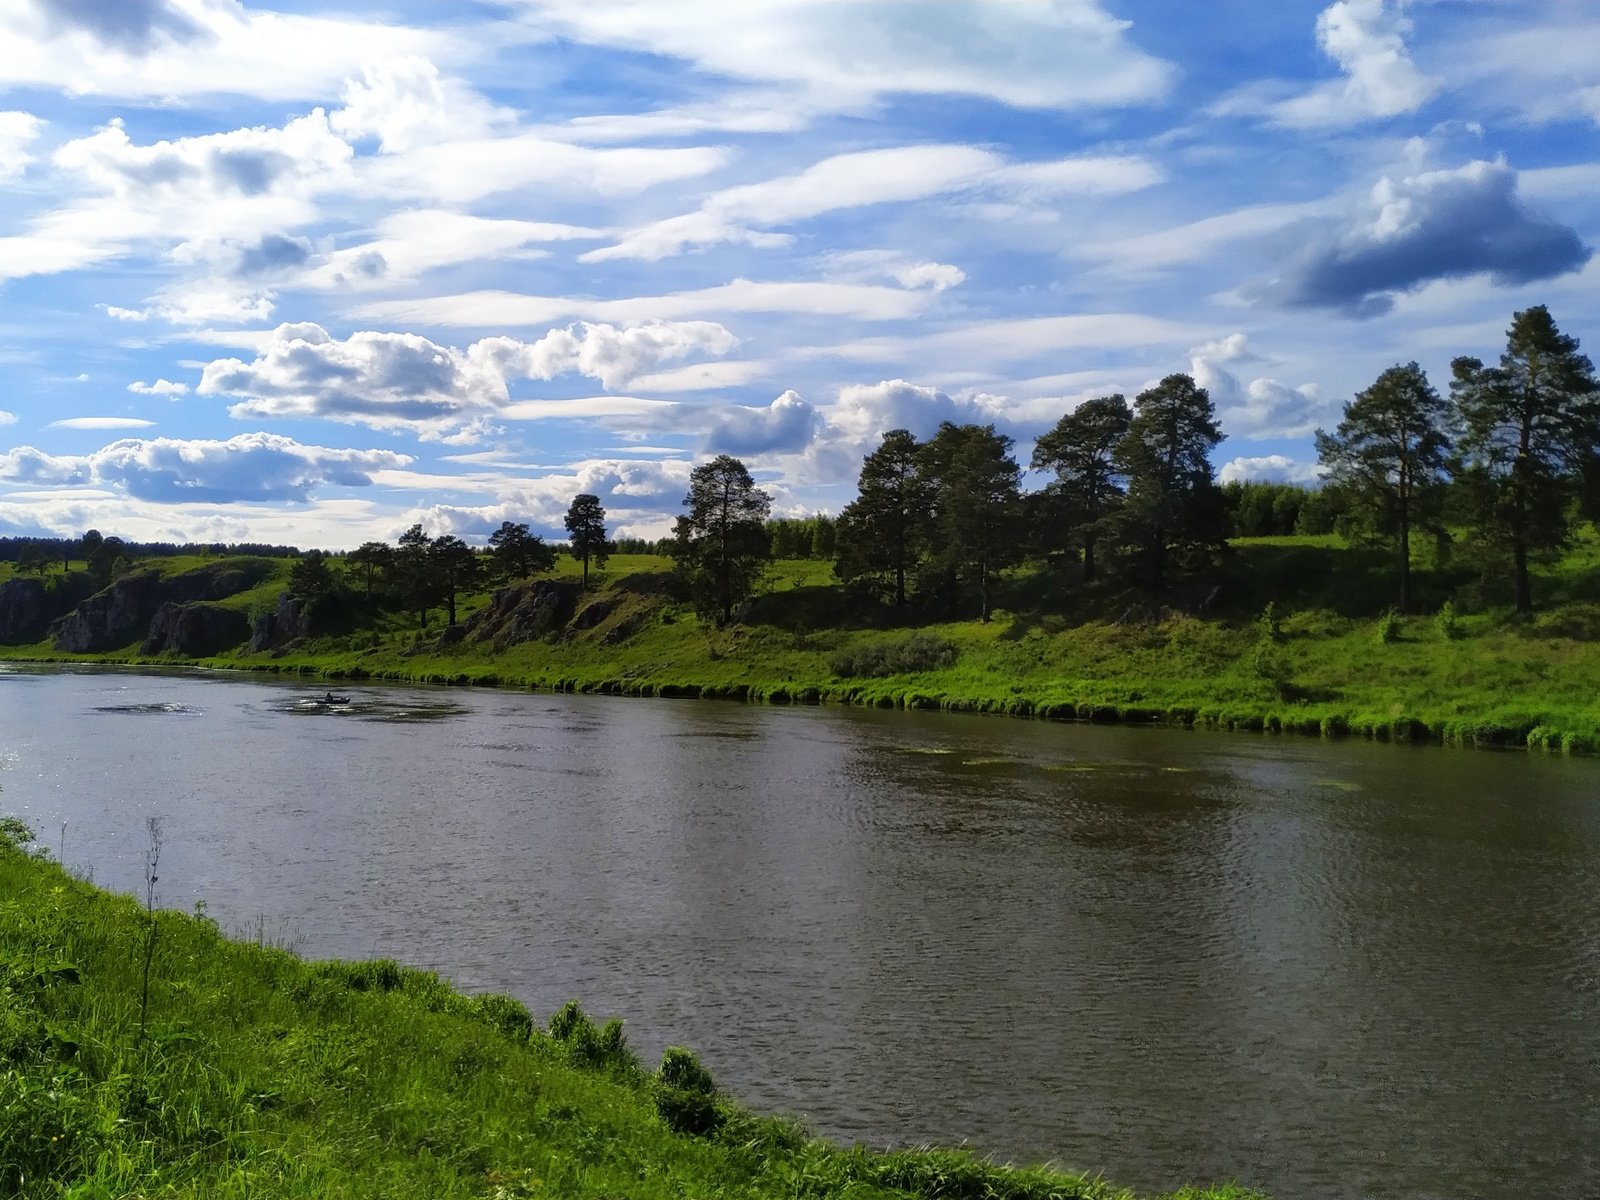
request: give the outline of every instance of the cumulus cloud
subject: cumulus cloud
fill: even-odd
[[[188,385],[159,378],[153,383],[146,383],[142,381],[136,381],[129,384],[127,390],[134,393],[143,395],[176,397],[187,394],[190,390]]]
[[[0,425],[7,425],[15,423],[17,419],[16,415],[8,411],[0,410]]]
[[[0,179],[19,175],[34,159],[29,149],[42,130],[43,122],[32,114],[21,111],[0,111]]]
[[[1342,220],[1304,225],[1298,239],[1305,247],[1290,260],[1283,274],[1252,289],[1254,297],[1291,307],[1336,309],[1359,318],[1387,313],[1397,296],[1436,280],[1486,274],[1495,285],[1510,286],[1554,277],[1582,268],[1593,254],[1573,229],[1530,207],[1518,194],[1517,173],[1503,162],[1474,161],[1454,170],[1439,170],[1378,182],[1359,210]]]
[[[408,151],[445,141],[484,136],[515,122],[515,115],[508,110],[496,108],[476,92],[451,79],[444,78],[433,63],[416,55],[362,68],[362,79],[349,81],[344,90],[342,107],[332,115],[332,128],[349,139],[375,138],[383,154]]]
[[[536,23],[558,36],[685,58],[709,73],[798,88],[815,100],[846,108],[894,92],[977,95],[1020,106],[1064,109],[1124,106],[1152,101],[1165,94],[1175,74],[1171,66],[1138,50],[1126,35],[1131,23],[1113,18],[1098,0],[1058,0],[1046,5],[1027,0],[946,0],[936,5],[871,0],[845,5],[816,3],[812,0],[747,0],[737,5],[665,5],[653,0],[517,0]]]
[[[1237,457],[1224,464],[1219,471],[1220,482],[1260,482],[1312,484],[1320,480],[1320,469],[1317,464],[1302,462],[1283,455],[1270,455],[1255,457]]]
[[[926,288],[935,292],[941,292],[965,282],[966,275],[961,269],[950,264],[934,262],[921,262],[898,268],[894,272],[894,277],[902,286],[913,289]]]
[[[1258,377],[1244,383],[1224,365],[1259,361],[1261,357],[1249,348],[1246,334],[1235,333],[1196,348],[1190,356],[1191,376],[1209,393],[1218,411],[1219,423],[1228,435],[1252,440],[1306,436],[1329,418],[1332,409],[1315,384],[1291,387],[1269,377]]]
[[[731,406],[720,410],[704,443],[706,451],[713,454],[725,453],[734,455],[793,454],[804,450],[816,437],[821,424],[818,412],[793,390],[787,390],[766,407]]]
[[[729,331],[713,322],[657,322],[631,327],[584,323],[551,331],[533,343],[500,336],[482,339],[463,350],[438,344],[416,334],[365,331],[338,341],[319,325],[308,323],[279,325],[251,363],[230,357],[205,365],[198,393],[246,397],[229,409],[235,417],[316,417],[383,428],[411,428],[426,438],[458,433],[507,406],[512,379],[552,379],[569,371],[595,378],[607,387],[620,386],[641,371],[697,353],[721,354],[738,344]]]
[[[473,541],[484,538],[506,520],[522,522],[553,537],[564,537],[562,518],[576,493],[597,495],[607,512],[607,523],[614,536],[663,536],[669,531],[687,490],[693,463],[681,459],[667,460],[595,458],[532,477],[509,478],[494,485],[495,502],[480,506],[434,505],[407,511],[395,524],[391,537],[417,521],[432,535],[448,533]]]
[[[1342,125],[1373,117],[1389,117],[1416,110],[1437,92],[1437,81],[1422,73],[1413,62],[1404,40],[1412,25],[1404,16],[1405,0],[1338,0],[1320,13],[1316,26],[1317,45],[1342,69],[1345,79],[1323,85],[1302,96],[1273,105],[1269,113],[1277,122],[1293,127]]]
[[[85,31],[106,46],[132,53],[140,53],[163,41],[190,42],[205,34],[204,28],[170,0],[32,0],[32,6],[51,32]]]
[[[381,450],[337,449],[300,444],[288,438],[264,433],[248,433],[226,440],[125,439],[83,456],[53,456],[25,445],[0,456],[0,479],[30,484],[109,487],[137,499],[161,503],[304,502],[323,486],[356,487],[371,485],[375,472],[404,466],[413,461],[409,456]]]
[[[1139,158],[1080,158],[1029,164],[1013,163],[977,146],[950,144],[908,146],[835,155],[790,176],[729,188],[709,196],[696,211],[657,221],[630,231],[616,243],[581,255],[586,262],[626,259],[654,260],[719,243],[742,243],[764,248],[786,244],[792,236],[770,230],[836,211],[886,203],[911,201],[971,188],[1026,190],[1051,194],[1072,193],[1118,194],[1147,187],[1161,178],[1159,170]]]
[[[95,306],[103,310],[107,316],[115,320],[130,322],[144,322],[148,320],[150,313],[145,309],[132,309],[115,305],[105,304],[100,304]]]

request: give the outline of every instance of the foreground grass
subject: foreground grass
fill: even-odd
[[[648,1073],[634,1060],[615,1022],[599,1030],[572,1005],[554,1015],[545,1033],[512,998],[458,994],[435,975],[386,963],[307,963],[279,949],[230,941],[205,917],[155,911],[86,885],[0,836],[0,1194],[22,1198],[235,1197],[533,1198],[709,1197],[926,1198],[930,1200],[1108,1200],[1129,1195],[1101,1181],[1044,1169],[1012,1170],[958,1151],[869,1152],[815,1140],[792,1122],[746,1114],[719,1093],[687,1053],[670,1051],[660,1072]],[[142,966],[153,935],[147,1029],[140,1035]],[[1185,1200],[1247,1200],[1240,1188],[1180,1191]]]
[[[703,624],[671,584],[670,559],[620,555],[597,577],[585,604],[602,604],[609,613],[581,631],[504,648],[438,638],[438,626],[420,633],[409,614],[379,611],[347,632],[265,655],[230,654],[204,661],[207,666],[277,671],[331,678],[512,686],[635,695],[714,696],[780,703],[825,702],[1110,721],[1155,721],[1220,728],[1470,745],[1527,746],[1568,753],[1600,750],[1600,540],[1590,532],[1539,578],[1545,610],[1529,621],[1495,606],[1443,618],[1436,610],[1462,587],[1462,573],[1419,564],[1416,585],[1435,615],[1384,617],[1393,585],[1386,555],[1344,546],[1337,538],[1278,538],[1236,543],[1202,617],[1181,616],[1121,593],[1068,587],[1045,572],[1018,572],[1008,583],[995,621],[924,623],[847,597],[822,561],[774,563],[764,592],[738,626],[720,631]],[[10,658],[139,662],[136,645],[106,656],[64,656],[45,644],[0,650]],[[260,605],[283,584],[274,578],[239,602]],[[463,621],[490,601],[480,593],[460,605]],[[1267,603],[1275,605],[1276,631],[1260,620]],[[563,559],[557,575],[574,576],[578,565]]]

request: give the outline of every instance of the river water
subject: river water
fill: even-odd
[[[266,937],[312,956],[388,956],[440,970],[465,988],[513,992],[542,1017],[570,997],[599,1017],[619,1015],[647,1062],[671,1042],[695,1047],[721,1083],[756,1109],[801,1114],[819,1133],[878,1146],[959,1142],[1002,1159],[1088,1168],[1141,1190],[1233,1178],[1277,1196],[1578,1197],[1600,1194],[1600,763],[1531,756],[921,714],[442,689],[354,687],[348,706],[316,706],[314,687],[247,677],[0,670],[0,810],[22,815],[66,862],[113,890],[140,890],[147,815],[164,823],[159,902],[207,909],[228,931]]]

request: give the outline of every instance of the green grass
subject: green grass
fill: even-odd
[[[487,644],[440,643],[438,619],[420,636],[413,615],[385,610],[352,631],[307,642],[285,653],[221,655],[205,664],[333,678],[495,685],[639,695],[708,696],[772,702],[828,702],[1094,720],[1155,721],[1224,728],[1590,752],[1600,746],[1600,539],[1588,530],[1562,559],[1544,567],[1536,585],[1546,607],[1530,621],[1476,600],[1473,573],[1419,551],[1414,580],[1423,614],[1386,619],[1394,587],[1388,554],[1326,538],[1272,538],[1236,542],[1210,585],[1190,598],[1202,617],[1178,615],[1110,582],[1088,590],[1038,567],[1015,572],[1002,584],[996,620],[924,622],[852,598],[833,581],[828,563],[803,560],[776,563],[746,622],[721,631],[700,622],[672,580],[670,559],[619,555],[592,577],[588,602],[609,605],[608,615],[582,631],[496,650]],[[255,610],[268,607],[282,584],[276,573],[236,602]],[[12,659],[77,660],[43,644],[3,650]],[[1270,600],[1283,632],[1263,651],[1259,616]],[[898,652],[914,632],[951,653],[906,656]],[[486,591],[461,602],[463,622],[490,601]],[[133,646],[93,659],[138,662]],[[556,577],[576,579],[579,564],[563,557]],[[1447,632],[1436,614],[1447,601],[1456,615]]]
[[[619,1023],[597,1027],[573,1004],[555,1013],[543,1030],[514,998],[462,995],[436,976],[388,962],[306,962],[280,949],[227,939],[205,916],[145,910],[131,898],[107,894],[16,848],[17,827],[0,824],[0,1194],[26,1200],[110,1200],[121,1196],[207,1199],[317,1197],[518,1200],[522,1198],[781,1197],[956,1200],[1108,1200],[1128,1194],[1095,1179],[1042,1169],[1011,1169],[956,1150],[877,1153],[818,1141],[792,1121],[753,1116],[722,1094],[688,1053],[670,1050],[659,1073],[645,1070],[629,1051]],[[142,950],[155,930],[147,1034],[139,1037]],[[1248,1192],[1226,1187],[1177,1194],[1190,1200],[1246,1200]]]

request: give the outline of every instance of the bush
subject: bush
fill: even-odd
[[[627,1045],[622,1021],[613,1017],[598,1029],[575,1001],[569,1001],[552,1015],[549,1022],[549,1035],[563,1046],[570,1060],[579,1066],[629,1069],[637,1067],[637,1060]]]
[[[716,1087],[711,1075],[691,1051],[681,1047],[670,1047],[665,1051],[653,1088],[656,1109],[664,1123],[675,1132],[697,1136],[709,1136],[725,1122],[725,1115],[716,1102]]]
[[[11,816],[0,818],[0,852],[20,851],[35,840],[35,832],[21,819]]]
[[[1447,600],[1441,607],[1435,618],[1435,627],[1441,637],[1445,640],[1456,640],[1464,634],[1455,605]]]
[[[1275,601],[1269,601],[1260,615],[1257,622],[1262,638],[1273,643],[1281,642],[1284,638],[1284,632]]]
[[[870,642],[840,651],[830,659],[830,669],[836,676],[874,678],[936,670],[954,665],[959,656],[958,648],[947,640],[931,633],[918,632],[901,639],[887,639]]]
[[[1392,608],[1385,611],[1378,619],[1377,632],[1380,643],[1385,645],[1395,643],[1401,640],[1402,630],[1402,625],[1399,613]]]
[[[515,1041],[527,1041],[532,1034],[534,1025],[533,1019],[526,1006],[511,996],[499,993],[492,993],[477,996],[473,1002],[476,1014],[482,1021]]]

